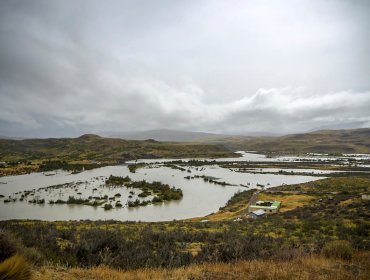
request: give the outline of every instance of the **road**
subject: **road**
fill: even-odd
[[[257,192],[253,193],[252,197],[250,199],[248,205],[248,209],[250,205],[254,205],[258,200],[259,191],[255,191]]]

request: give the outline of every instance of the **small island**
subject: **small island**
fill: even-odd
[[[181,189],[156,181],[150,183],[144,180],[138,181],[132,181],[130,177],[123,177],[110,175],[108,178],[95,178],[96,182],[102,181],[102,184],[95,186],[89,190],[83,187],[87,182],[80,181],[75,183],[69,183],[54,185],[26,191],[14,193],[3,200],[3,203],[18,202],[26,201],[31,204],[41,204],[60,205],[64,204],[75,205],[83,205],[95,207],[101,207],[105,210],[110,210],[116,208],[145,206],[151,204],[159,204],[165,202],[182,199],[183,193]],[[124,188],[128,190],[126,194],[122,191]],[[62,193],[67,193],[67,195],[62,196]]]
[[[171,187],[167,184],[155,181],[151,183],[144,180],[140,181],[132,181],[128,176],[124,177],[110,175],[108,179],[105,182],[107,186],[114,186],[119,187],[124,186],[128,188],[138,189],[142,191],[137,196],[141,198],[151,197],[151,200],[144,200],[140,201],[139,199],[134,200],[130,200],[127,202],[127,206],[130,207],[144,206],[153,203],[161,203],[165,201],[180,200],[183,196],[183,191],[179,188]]]

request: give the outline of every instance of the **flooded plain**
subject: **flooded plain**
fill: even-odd
[[[164,166],[158,162],[165,162],[172,161],[172,159],[165,159],[161,160],[140,160],[139,162],[153,163],[147,166],[137,169],[135,173],[130,172],[127,165],[107,166],[75,174],[59,170],[54,172],[40,173],[4,177],[0,178],[0,220],[15,219],[66,220],[79,220],[83,219],[98,220],[106,220],[111,219],[125,221],[163,221],[183,219],[202,216],[215,212],[229,200],[232,195],[239,191],[260,187],[267,188],[285,184],[302,183],[320,179],[331,171],[305,170],[308,174],[272,174],[267,172],[278,171],[282,169],[251,170],[242,172],[217,165],[206,165],[201,167],[187,166],[182,170]],[[136,207],[128,207],[127,203],[131,200],[140,199],[140,190],[127,188],[123,186],[112,187],[106,186],[105,180],[111,175],[124,177],[128,176],[134,181],[146,180],[148,182],[158,181],[183,190],[183,199]],[[97,206],[69,204],[50,204],[58,200],[67,200],[70,196],[79,199],[106,198],[106,202],[113,205],[113,209],[105,210],[101,204]],[[234,159],[217,159],[217,161],[251,161],[266,160],[265,155],[243,153],[241,158]],[[123,207],[114,207],[119,202]],[[288,173],[297,170],[287,169]],[[209,177],[213,180],[204,180]]]

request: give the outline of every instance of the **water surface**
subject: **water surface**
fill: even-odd
[[[267,188],[284,184],[290,184],[301,183],[319,179],[324,177],[293,175],[241,173],[229,168],[222,168],[217,165],[198,167],[185,167],[190,171],[183,171],[159,165],[154,165],[139,169],[134,173],[130,173],[126,165],[108,166],[73,174],[60,170],[55,172],[41,173],[4,177],[0,178],[0,193],[6,197],[0,200],[0,220],[13,219],[68,220],[78,220],[82,219],[99,220],[112,219],[126,221],[163,221],[196,217],[206,215],[216,211],[228,201],[232,195],[238,191],[257,187],[262,185]],[[183,190],[183,198],[178,201],[172,201],[161,204],[143,206],[135,208],[129,208],[124,206],[130,198],[130,190],[124,187],[116,188],[105,187],[104,181],[110,174],[117,176],[128,176],[133,180],[159,181]],[[122,196],[113,200],[113,204],[119,200],[124,207],[105,211],[102,207],[95,207],[83,205],[49,205],[48,201],[60,199],[65,200],[70,196],[78,198],[86,198],[90,196],[100,196],[107,195],[112,198],[117,192]],[[27,201],[32,198],[45,199],[46,203],[42,205],[28,203],[26,200],[19,201],[22,191],[33,191],[32,196],[28,196]],[[203,178],[185,179],[186,176],[196,176],[211,176],[219,182],[225,182],[231,185],[224,186],[204,181]],[[5,203],[1,201],[9,197],[19,199],[15,202]],[[69,184],[59,188],[47,188],[58,184]],[[135,190],[132,200],[136,198],[140,190]],[[264,156],[253,154],[254,157]],[[249,155],[243,155],[244,160]],[[226,159],[218,159],[222,161]]]

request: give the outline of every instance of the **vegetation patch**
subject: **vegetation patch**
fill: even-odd
[[[0,165],[0,176],[23,174],[38,171],[49,171],[57,169],[62,169],[74,172],[80,172],[84,170],[109,165],[120,164],[130,160],[152,158],[178,158],[191,157],[195,158],[204,157],[214,158],[225,157],[238,157],[238,155],[225,148],[223,145],[195,143],[165,143],[154,141],[145,141],[127,140],[112,138],[105,138],[95,135],[90,134],[75,138],[30,139],[22,140],[18,140],[0,139],[0,158],[7,165]]]
[[[164,183],[153,181],[155,182],[150,183],[144,180],[140,181],[132,181],[128,176],[124,177],[110,175],[108,179],[106,180],[106,184],[112,186],[121,186],[123,185],[128,188],[137,189],[141,190],[141,194],[140,192],[137,197],[144,198],[149,196],[153,196],[151,200],[146,200],[140,201],[139,199],[133,200],[129,200],[127,204],[129,208],[130,207],[145,206],[152,203],[160,203],[166,201],[176,200],[180,200],[183,196],[183,191],[179,188],[171,187],[167,184],[162,184]]]
[[[142,168],[146,166],[146,164],[144,163],[139,163],[135,164],[130,164],[129,163],[128,168],[131,173],[136,173],[136,171],[140,168]]]
[[[303,207],[301,206],[307,205],[318,199],[317,197],[311,195],[301,194],[295,194],[279,192],[280,193],[266,192],[260,192],[258,198],[259,200],[268,201],[280,201],[281,203],[281,207],[279,211],[283,212],[292,210],[298,207]]]

